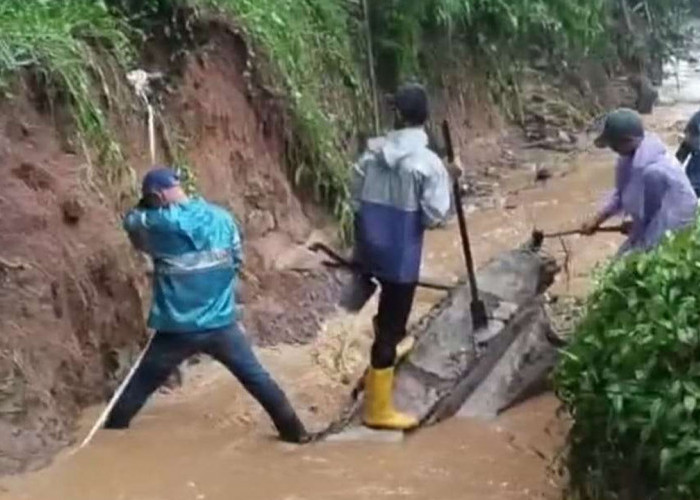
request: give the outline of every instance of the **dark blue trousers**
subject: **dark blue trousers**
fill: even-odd
[[[222,363],[242,384],[245,388],[263,407],[271,418],[283,438],[295,439],[295,433],[302,432],[303,427],[290,403],[281,389],[259,362],[247,340],[236,324],[224,329],[200,332],[180,333],[157,332],[146,353],[142,362],[108,417],[105,428],[127,428],[132,419],[143,406],[151,394],[166,381],[168,377],[180,363],[197,353],[205,353]]]

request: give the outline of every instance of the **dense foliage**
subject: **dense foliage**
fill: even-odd
[[[593,44],[602,33],[604,14],[604,0],[589,0],[578,2],[555,0],[517,0],[513,1],[489,0],[375,0],[371,2],[373,27],[376,34],[378,59],[394,72],[394,79],[410,73],[422,73],[422,63],[431,61],[436,53],[431,50],[436,39],[450,38],[451,48],[461,56],[468,54],[496,64],[508,64],[517,59],[527,57],[533,46],[546,50],[568,51],[585,49]]]
[[[383,83],[389,87],[408,75],[434,73],[435,68],[444,67],[445,56],[453,56],[452,61],[467,57],[476,59],[484,69],[493,71],[498,78],[507,78],[531,57],[545,55],[553,69],[576,64],[582,56],[593,55],[598,59],[617,61],[622,58],[627,62],[635,62],[643,72],[654,62],[655,55],[660,59],[669,55],[672,48],[681,41],[682,26],[693,4],[692,0],[583,0],[574,2],[559,0],[374,0],[370,4],[376,49]]]
[[[586,499],[624,498],[695,499],[700,497],[700,330],[700,224],[695,228],[671,237],[654,252],[632,256],[610,266],[601,276],[571,343],[564,353],[555,375],[557,393],[574,419],[570,434],[569,469],[573,487]]]
[[[607,18],[611,36],[607,40],[607,52],[613,52],[629,66],[647,74],[658,85],[662,77],[663,62],[682,48],[687,31],[685,27],[692,8],[696,3],[692,0],[655,0],[633,1],[626,0],[618,2],[609,2]]]
[[[187,27],[199,17],[215,11],[234,18],[269,61],[277,83],[288,102],[294,122],[290,128],[289,166],[298,183],[328,205],[346,228],[349,222],[347,179],[353,141],[360,133],[374,129],[368,114],[368,31],[372,40],[381,91],[390,92],[400,80],[414,76],[424,80],[440,81],[441,74],[466,60],[488,74],[486,80],[497,95],[517,88],[517,73],[531,57],[546,57],[555,68],[592,51],[616,52],[628,59],[649,60],[649,53],[667,54],[668,41],[674,41],[691,0],[426,0],[3,0],[0,4],[0,83],[7,83],[10,75],[24,69],[41,76],[57,97],[66,97],[74,112],[81,137],[102,153],[100,158],[118,162],[118,148],[109,133],[99,89],[109,90],[104,63],[112,60],[114,75],[131,69],[130,56],[137,51],[138,45],[156,30],[167,31],[172,41],[179,42],[183,25],[175,14],[185,11]],[[366,14],[370,29],[365,31]]]

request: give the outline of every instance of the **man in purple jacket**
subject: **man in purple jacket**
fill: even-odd
[[[582,234],[594,234],[601,224],[615,215],[622,215],[631,218],[631,222],[626,225],[628,238],[619,250],[618,256],[633,251],[647,251],[659,244],[667,232],[683,228],[695,222],[697,207],[697,197],[685,173],[674,156],[669,153],[661,140],[655,135],[645,131],[640,116],[634,111],[622,108],[610,113],[606,118],[603,132],[594,143],[600,148],[608,147],[620,155],[616,167],[615,190],[603,209],[593,218],[583,225]]]

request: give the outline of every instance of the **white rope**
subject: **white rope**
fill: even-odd
[[[97,420],[87,435],[78,447],[74,449],[71,453],[72,454],[87,446],[97,432],[104,424],[113,408],[114,407],[124,391],[126,387],[133,377],[136,371],[141,364],[153,340],[155,333],[150,336],[150,337],[146,345],[133,365],[128,374],[115,392],[110,401]]]
[[[151,157],[151,163],[153,166],[156,162],[155,139],[154,119],[154,115],[152,106],[149,103],[147,107],[148,113],[148,119],[149,141]]]

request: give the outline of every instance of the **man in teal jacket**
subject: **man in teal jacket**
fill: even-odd
[[[150,396],[182,361],[197,353],[206,353],[224,364],[246,389],[264,408],[272,419],[282,440],[302,443],[309,439],[306,431],[283,392],[258,361],[236,322],[233,291],[235,280],[242,261],[241,241],[236,224],[228,212],[201,199],[189,199],[181,187],[177,175],[172,169],[158,168],[150,171],[144,178],[142,188],[143,197],[138,207],[130,211],[124,219],[124,227],[136,249],[150,255],[154,264],[153,297],[148,326],[157,331],[140,366],[107,419],[106,428],[113,429],[127,428],[131,420]]]

